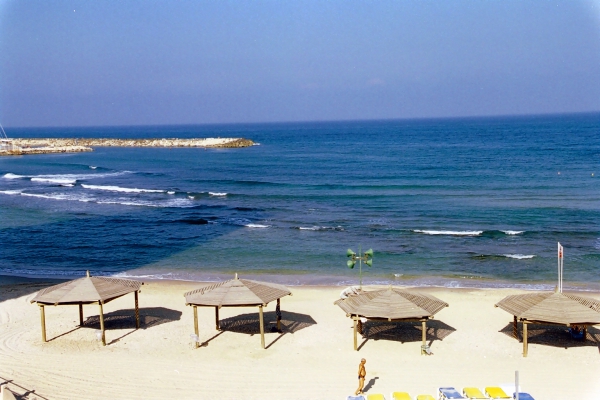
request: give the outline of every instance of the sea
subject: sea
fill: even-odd
[[[246,138],[256,142],[253,147],[229,149],[168,148],[95,148],[94,152],[0,157],[0,280],[12,277],[71,279],[89,274],[154,280],[219,281],[239,277],[292,285],[348,285],[369,284],[428,287],[554,289],[558,280],[558,242],[564,247],[564,290],[600,291],[600,113],[585,114],[445,119],[166,126],[5,128],[8,137],[105,138]],[[348,267],[348,248],[359,256],[372,249],[371,267],[359,259],[352,268]]]

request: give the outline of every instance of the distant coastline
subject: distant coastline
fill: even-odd
[[[153,147],[176,148],[236,148],[249,147],[255,144],[252,140],[241,138],[197,138],[185,139],[177,138],[159,139],[155,138],[151,139],[125,139],[103,138],[15,138],[13,139],[5,140],[0,148],[0,155],[15,155],[61,153],[70,152],[84,152],[93,151],[93,147]]]

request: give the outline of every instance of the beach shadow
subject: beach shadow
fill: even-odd
[[[17,400],[40,399],[41,400],[49,400],[49,399],[37,393],[35,389],[29,389],[16,383],[12,380],[7,379],[1,376],[0,377],[0,386],[6,386],[14,395]],[[33,397],[29,396],[33,394]]]
[[[140,329],[145,329],[180,320],[182,315],[181,311],[170,309],[162,307],[139,308]],[[134,309],[123,309],[104,314],[104,324],[105,330],[130,329],[136,327],[135,314]],[[82,328],[100,329],[100,324],[99,315],[95,315],[87,318],[81,327]]]
[[[379,377],[373,377],[375,378],[371,378],[368,383],[364,386],[363,391],[364,392],[368,392],[374,385],[375,384],[377,379],[379,379]]]
[[[244,333],[252,335],[256,334],[260,334],[260,325],[258,312],[244,314],[220,320],[220,326],[221,330],[240,333]],[[288,333],[293,334],[303,329],[316,324],[316,321],[309,315],[286,311],[282,311],[281,328],[281,335]],[[264,312],[264,329],[265,333],[270,333],[272,328],[276,328],[277,317],[275,311]]]
[[[265,350],[269,348],[280,339],[288,333],[293,334],[303,329],[316,324],[316,322],[311,316],[304,314],[286,311],[282,311],[282,318],[280,322],[280,331],[277,331],[277,316],[274,310],[263,314],[264,322],[264,332],[267,333],[275,332],[279,334],[272,342],[265,346]],[[226,331],[253,335],[260,334],[260,325],[258,312],[254,313],[248,313],[220,320],[220,331]]]
[[[64,282],[64,280],[45,280],[25,278],[6,276],[0,275],[0,302],[17,298],[41,291],[40,290],[53,285]]]
[[[224,331],[221,331],[209,339],[201,343],[199,347],[204,347],[208,346],[209,342],[210,342],[216,338],[224,333]]]
[[[377,321],[367,321],[363,326],[362,335],[365,339],[398,341],[402,343],[409,342],[422,342],[422,327],[421,322],[399,322]],[[426,339],[431,347],[434,341],[444,339],[456,330],[456,329],[438,320],[431,320],[427,322]]]
[[[58,335],[50,339],[47,339],[47,342],[50,342],[63,336],[65,336],[81,328],[79,326],[71,330]]]
[[[587,328],[587,334],[585,340],[572,338],[567,327],[554,325],[532,324],[528,324],[528,344],[539,344],[562,348],[591,347],[600,347],[600,330],[592,326]],[[511,322],[499,331],[500,332],[514,339],[513,332],[513,323]],[[522,322],[517,322],[518,332],[518,341],[522,344]]]

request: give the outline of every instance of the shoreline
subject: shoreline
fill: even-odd
[[[363,286],[391,286],[406,288],[458,289],[473,290],[481,289],[492,290],[518,290],[530,292],[541,291],[553,291],[557,285],[555,281],[521,282],[496,279],[479,279],[465,278],[461,279],[445,277],[422,276],[405,279],[363,279]],[[238,271],[240,276],[246,279],[273,282],[291,287],[338,288],[342,289],[351,286],[359,286],[359,279],[346,275],[321,275],[317,276],[297,275],[259,274],[250,272]],[[92,270],[92,276],[103,276],[152,282],[214,283],[229,280],[234,276],[234,272],[208,272],[192,276],[175,277],[171,271],[163,274],[133,274],[129,271],[106,274],[95,274]],[[13,275],[0,273],[0,285],[3,285],[2,281],[19,283],[24,282],[62,282],[83,277],[85,274],[53,275],[33,275],[17,274]],[[564,282],[563,286],[566,291],[585,293],[600,293],[600,284],[585,282]]]
[[[399,324],[395,335],[386,335],[387,322],[369,325],[374,335],[361,339],[359,351],[352,350],[352,323],[342,310],[333,304],[342,289],[338,287],[293,287],[292,294],[281,299],[284,333],[279,334],[266,329],[266,350],[261,349],[259,336],[251,326],[258,313],[255,307],[223,307],[218,314],[225,331],[215,331],[213,310],[209,307],[199,308],[200,338],[206,344],[195,350],[189,339],[193,329],[193,311],[185,305],[184,292],[203,286],[198,282],[151,281],[142,286],[140,297],[141,330],[133,329],[127,316],[132,315],[133,297],[125,296],[105,305],[108,346],[102,347],[95,339],[98,309],[92,305],[83,307],[87,325],[77,329],[77,307],[47,307],[46,319],[49,342],[41,343],[38,308],[28,302],[41,287],[29,284],[0,286],[0,377],[36,392],[27,398],[38,396],[49,399],[146,398],[235,398],[342,399],[356,389],[356,367],[361,358],[367,358],[367,394],[382,393],[388,398],[391,391],[407,391],[413,396],[424,394],[436,395],[437,387],[500,386],[508,392],[514,388],[514,371],[519,370],[521,389],[537,399],[577,397],[590,398],[600,392],[598,344],[600,329],[590,328],[587,343],[573,342],[563,328],[531,327],[528,357],[521,357],[522,344],[511,336],[512,316],[493,305],[504,297],[521,291],[510,289],[475,289],[417,288],[450,303],[428,325],[428,338],[433,356],[420,356],[421,331],[409,323]],[[273,324],[274,302],[265,308],[266,324]],[[19,395],[25,391],[9,385]],[[368,290],[382,286],[365,286]]]

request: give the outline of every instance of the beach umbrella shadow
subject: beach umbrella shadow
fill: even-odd
[[[180,320],[182,315],[181,311],[171,309],[163,307],[148,307],[139,309],[140,323],[140,329],[145,329],[164,324]],[[104,324],[106,330],[128,329],[135,325],[135,311],[132,309],[123,309],[104,314]],[[98,314],[87,318],[82,326],[84,328],[100,329],[100,322]]]
[[[600,330],[592,326],[588,326],[586,340],[576,339],[572,338],[566,326],[535,324],[531,324],[528,328],[528,344],[541,344],[556,347],[566,348],[587,347],[600,347]],[[513,323],[511,322],[498,331],[514,339],[513,330]],[[522,322],[517,322],[518,332],[518,340],[522,343]]]
[[[383,340],[398,341],[402,343],[409,342],[418,342],[422,341],[422,329],[421,322],[398,322],[376,321],[370,320],[363,324],[362,337],[367,340]],[[449,325],[441,321],[435,320],[429,320],[427,323],[426,338],[429,343],[429,347],[435,341],[444,339],[457,330]]]
[[[256,334],[260,334],[260,326],[258,313],[247,313],[220,320],[220,326],[221,330],[248,334],[252,335]],[[303,329],[316,324],[316,322],[310,315],[286,311],[282,311],[281,332],[284,334],[289,333],[293,334]],[[277,320],[277,316],[275,311],[264,312],[265,328],[265,332],[271,332],[276,328]]]

